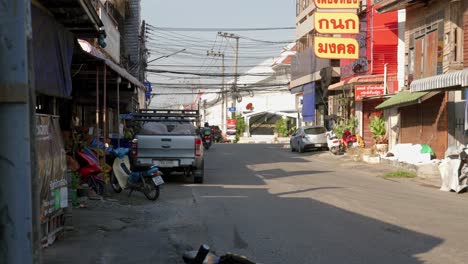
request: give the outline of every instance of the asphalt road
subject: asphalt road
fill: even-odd
[[[101,264],[154,263],[181,263],[181,255],[185,250],[194,249],[206,242],[218,253],[230,252],[239,253],[263,264],[384,263],[468,263],[468,194],[445,193],[414,180],[389,180],[382,177],[388,168],[347,161],[343,158],[316,153],[293,153],[279,145],[226,145],[214,145],[206,154],[205,184],[195,185],[182,176],[168,177],[157,202],[147,201],[141,193],[134,193],[130,199],[125,192],[114,194],[102,201],[87,201],[88,209],[74,209],[73,221],[76,231],[66,233],[65,238],[44,251],[44,263],[59,264],[97,263]]]
[[[338,158],[314,157],[315,153],[297,154],[273,145],[217,145],[207,153],[206,166],[206,181],[204,185],[190,185],[210,241],[218,252],[230,251],[242,254],[262,263],[448,263],[468,263],[468,196],[444,192],[407,180],[389,180],[382,178],[385,169],[346,162]]]

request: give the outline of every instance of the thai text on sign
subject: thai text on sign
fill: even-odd
[[[359,46],[358,42],[354,39],[350,38],[343,38],[321,37],[314,37],[314,51],[316,56],[320,58],[331,59],[358,59],[359,55]]]
[[[327,34],[359,34],[359,19],[357,15],[352,13],[324,13],[316,12],[314,15],[315,28],[318,33]]]
[[[360,0],[315,0],[315,4],[317,8],[324,9],[358,9],[360,4]]]
[[[358,101],[362,101],[365,97],[379,96],[384,94],[384,85],[382,84],[377,84],[375,85],[356,85],[355,88],[355,100]]]

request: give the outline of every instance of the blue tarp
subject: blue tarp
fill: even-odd
[[[313,82],[307,84],[303,86],[303,104],[302,111],[303,121],[308,122],[315,122],[315,82]]]
[[[63,97],[70,97],[72,90],[71,66],[74,46],[74,35],[47,13],[33,5],[31,6],[32,20],[32,29],[33,37],[32,41],[34,68],[34,73],[35,89],[40,93],[52,96]]]

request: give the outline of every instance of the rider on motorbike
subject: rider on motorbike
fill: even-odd
[[[212,133],[211,128],[208,122],[205,122],[204,127],[200,130],[201,136],[202,139],[204,143],[206,143],[205,140],[205,136],[209,136],[211,139],[211,135]]]

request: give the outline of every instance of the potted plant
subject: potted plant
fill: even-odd
[[[382,118],[378,116],[375,116],[371,118],[369,126],[370,129],[376,144],[375,147],[377,152],[382,154],[388,151],[388,140],[386,136],[386,126],[385,122]]]

